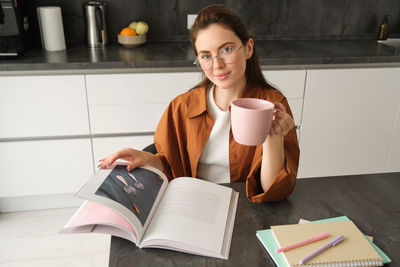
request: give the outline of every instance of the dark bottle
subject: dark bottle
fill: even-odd
[[[389,25],[388,24],[388,19],[389,15],[384,15],[384,17],[379,27],[377,40],[386,40],[388,37],[388,29]]]

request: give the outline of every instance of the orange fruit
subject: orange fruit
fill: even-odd
[[[126,27],[122,29],[120,33],[121,36],[136,36],[137,34],[135,30],[129,27]]]

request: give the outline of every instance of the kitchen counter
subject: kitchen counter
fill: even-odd
[[[67,45],[66,51],[50,52],[42,51],[40,46],[26,51],[20,58],[0,58],[0,72],[19,71],[51,71],[55,70],[84,73],[96,72],[115,69],[132,72],[144,72],[179,68],[196,69],[193,63],[195,56],[189,42],[150,42],[134,48],[126,48],[118,44],[110,44],[103,48],[89,48],[83,44],[73,45]],[[256,45],[261,65],[265,67],[294,66],[302,68],[308,65],[316,66],[320,65],[353,64],[367,64],[374,63],[388,65],[395,63],[400,63],[400,50],[378,43],[374,40],[301,40],[297,41],[281,40],[257,40]]]

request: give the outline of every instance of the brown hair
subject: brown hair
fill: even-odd
[[[206,7],[200,10],[194,23],[190,30],[191,42],[195,53],[197,56],[197,50],[195,46],[195,42],[199,31],[204,29],[213,24],[219,24],[233,31],[241,41],[244,46],[252,36],[240,15],[231,9],[227,8],[222,5],[215,4]],[[264,88],[272,88],[266,81],[262,73],[256,49],[254,44],[252,57],[246,61],[246,69],[245,73],[246,75],[247,85],[252,86],[258,86]],[[203,80],[195,87],[204,86],[208,88],[212,86],[212,82],[204,75]]]

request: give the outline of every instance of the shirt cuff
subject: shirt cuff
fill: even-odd
[[[267,192],[263,192],[262,186],[261,186],[259,174],[258,175],[258,180],[254,175],[247,178],[246,181],[246,194],[248,199],[253,202],[260,203],[265,202],[280,201],[284,199],[289,196],[292,192],[294,188],[296,181],[296,174],[290,171],[290,168],[285,160],[285,164],[276,176],[275,181],[271,186]]]

